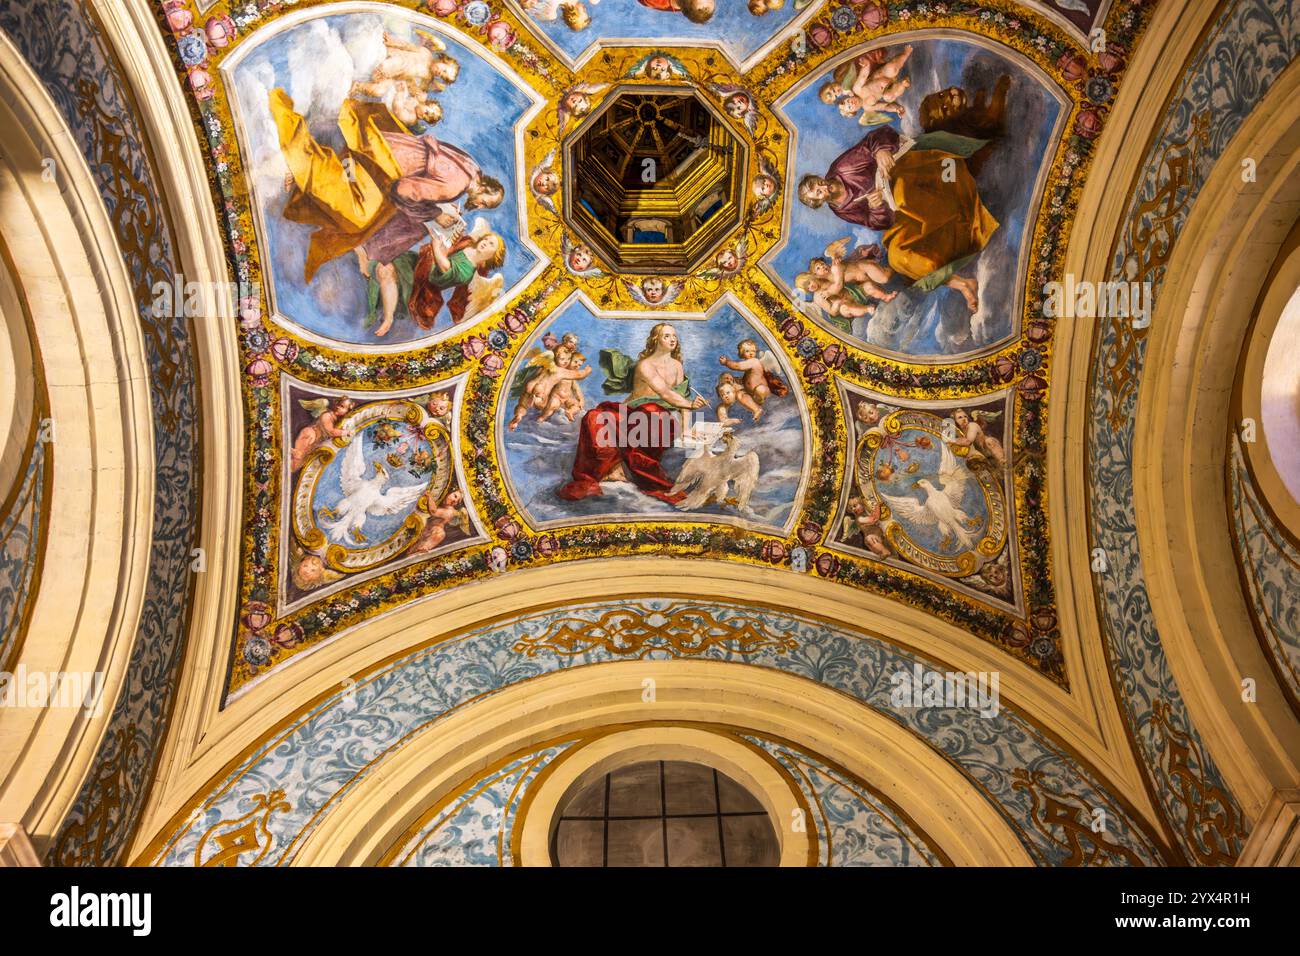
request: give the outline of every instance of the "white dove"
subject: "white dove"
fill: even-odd
[[[970,473],[957,459],[947,444],[943,442],[938,477],[942,487],[938,487],[928,478],[919,479],[912,485],[921,491],[923,497],[881,495],[896,517],[924,526],[937,527],[942,534],[941,547],[951,540],[962,550],[969,548],[978,536],[972,528],[980,523],[961,507]]]
[[[389,480],[389,476],[381,461],[375,463],[375,475],[367,480],[364,476],[366,471],[362,437],[358,435],[349,445],[341,465],[340,484],[344,496],[332,510],[338,520],[321,523],[329,538],[337,543],[347,545],[350,538],[364,541],[363,527],[369,517],[395,514],[417,501],[424,492],[424,486],[417,485],[392,487],[384,494],[384,486]]]

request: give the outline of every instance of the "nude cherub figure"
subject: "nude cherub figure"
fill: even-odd
[[[566,370],[580,373],[573,376],[564,378],[557,382],[545,407],[538,418],[538,422],[545,422],[557,411],[562,412],[568,421],[572,422],[583,407],[583,395],[577,380],[588,375],[592,371],[589,366],[582,370],[586,359],[582,353],[560,346],[557,350],[557,365],[562,365]]]
[[[891,301],[897,296],[897,292],[888,292],[882,287],[893,278],[893,270],[879,259],[879,249],[873,246],[860,247],[849,255],[845,255],[850,238],[846,237],[828,245],[823,256],[810,259],[808,271],[796,277],[795,288],[812,294],[814,302],[830,314],[853,318],[874,313],[875,305],[868,300]]]
[[[574,332],[567,332],[557,339],[552,332],[547,332],[543,338],[542,343],[544,349],[550,350],[558,360],[562,350],[570,353],[576,351],[579,343],[579,338]]]
[[[464,531],[468,532],[467,516],[462,509],[463,495],[459,490],[454,490],[445,495],[440,504],[433,501],[431,493],[426,493],[425,500],[429,515],[415,542],[411,548],[410,553],[425,553],[436,549],[446,538],[448,525],[454,523]]]
[[[868,54],[858,58],[858,73],[851,87],[851,92],[838,102],[842,116],[851,117],[861,112],[890,113],[903,116],[906,109],[895,101],[910,87],[910,80],[900,75],[913,50],[912,45],[906,45],[898,55],[877,64]]]
[[[975,419],[964,409],[958,409],[952,415],[960,437],[947,443],[952,447],[966,447],[992,461],[999,467],[1005,466],[1005,456],[1002,444],[999,440],[985,433],[981,423]]]
[[[521,7],[535,20],[545,22],[560,20],[572,31],[581,31],[590,25],[591,17],[583,0],[522,0]]]
[[[716,392],[719,402],[717,413],[717,420],[725,426],[740,424],[740,419],[731,417],[730,412],[731,407],[739,402],[739,391],[734,377],[729,373],[723,373],[720,377],[716,388]]]
[[[847,513],[843,519],[842,536],[848,539],[854,531],[861,532],[864,545],[875,554],[881,557],[890,557],[890,552],[885,542],[885,536],[881,523],[881,508],[878,500],[869,510],[861,497],[855,496],[850,498],[847,504]]]
[[[736,401],[743,407],[750,411],[756,423],[762,415],[764,401],[772,394],[767,379],[767,372],[762,361],[759,357],[757,342],[747,338],[738,344],[738,360],[729,359],[725,356],[719,356],[720,363],[735,372],[743,372],[743,377],[736,390]]]
[[[404,82],[410,92],[433,93],[442,92],[457,79],[460,71],[459,63],[444,52],[446,47],[436,36],[417,30],[418,42],[405,41],[384,32],[385,56],[373,70],[370,82],[353,84],[353,92],[385,99],[393,92],[397,83]]]
[[[431,125],[440,122],[443,116],[441,104],[421,94],[413,93],[405,81],[395,81],[392,85],[391,98],[386,98],[385,102],[393,116],[409,128],[419,122]]]
[[[291,471],[300,470],[308,455],[327,440],[344,436],[347,431],[339,425],[355,406],[355,402],[344,395],[331,401],[327,399],[300,400],[300,405],[315,416],[314,421],[301,429],[296,437],[291,453]]]
[[[825,251],[830,263],[823,259],[810,261],[810,270],[821,277],[830,279],[832,293],[837,283],[859,285],[866,294],[883,301],[890,301],[897,296],[897,292],[887,292],[881,287],[893,278],[893,270],[879,259],[879,247],[865,246],[855,249],[853,253],[845,255],[850,238],[846,237],[829,245]]]
[[[568,354],[567,360],[562,364],[560,354],[544,352],[535,359],[540,370],[528,380],[508,427],[513,432],[526,416],[530,408],[540,412],[539,421],[544,421],[561,408],[559,403],[552,407],[553,392],[561,382],[584,379],[593,372],[591,367],[579,368],[582,363],[573,361],[582,354],[575,351]],[[563,348],[557,348],[556,353],[561,353]]]
[[[809,273],[802,273],[796,278],[795,287],[799,290],[811,294],[814,303],[830,316],[836,316],[849,319],[873,315],[877,307],[871,303],[857,301],[848,291],[827,292],[825,288],[826,283],[820,282]]]

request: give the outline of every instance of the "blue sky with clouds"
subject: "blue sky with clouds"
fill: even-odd
[[[600,39],[612,38],[642,42],[647,44],[704,41],[718,42],[738,63],[748,58],[798,14],[794,0],[787,0],[785,7],[758,17],[749,13],[746,0],[717,0],[714,16],[708,22],[696,24],[680,13],[663,11],[644,6],[634,0],[602,0],[598,3],[586,1],[592,23],[581,31],[573,31],[560,20],[534,20],[553,42],[571,58],[576,59]]]
[[[243,122],[241,141],[267,235],[261,236],[263,263],[273,271],[278,311],[310,331],[351,344],[394,344],[433,334],[419,329],[412,321],[399,319],[387,336],[380,340],[362,326],[367,310],[367,285],[351,252],[323,266],[306,287],[302,280],[308,238],[313,228],[285,221],[280,214],[287,196],[282,185],[284,170],[266,100],[270,88],[286,89],[320,141],[334,149],[340,146],[335,120],[339,106],[353,80],[366,80],[382,52],[383,31],[414,41],[416,28],[428,29],[428,21],[398,14],[352,13],[313,19],[274,36],[236,66],[234,88]],[[445,118],[426,132],[468,151],[484,171],[506,184],[506,198],[498,208],[482,213],[491,228],[505,237],[508,255],[503,269],[506,291],[532,267],[536,259],[519,240],[519,199],[514,190],[515,146],[513,128],[530,104],[529,98],[485,59],[443,34],[439,34],[462,69],[456,82],[438,96]],[[436,330],[449,327],[451,320],[444,308]]]
[[[913,84],[900,100],[908,112],[890,123],[912,137],[920,132],[916,117],[923,96],[951,86],[963,86],[971,96],[979,89],[990,90],[1003,72],[1013,77],[1008,104],[1007,132],[977,177],[982,199],[1001,225],[976,264],[984,303],[973,324],[974,348],[981,348],[1012,334],[1013,301],[1024,283],[1017,266],[1029,219],[1033,188],[1061,109],[1057,100],[1022,68],[1002,56],[975,44],[953,39],[913,40],[914,51],[905,69]],[[787,245],[770,260],[774,271],[792,291],[794,277],[832,241],[851,235],[859,245],[879,241],[879,232],[841,221],[826,208],[812,210],[797,201],[797,183],[807,173],[822,174],[838,156],[872,130],[840,115],[837,109],[821,102],[817,92],[833,71],[827,69],[781,108],[785,116],[799,129],[797,153],[787,187],[790,216]],[[953,338],[973,323],[959,293],[943,287],[930,295],[903,293],[892,303],[880,306],[873,320],[858,319],[853,333],[874,346],[914,356],[952,355],[964,350],[953,347]]]

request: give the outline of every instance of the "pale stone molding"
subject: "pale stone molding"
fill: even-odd
[[[199,367],[199,417],[203,423],[199,546],[203,552],[205,572],[196,575],[184,659],[173,692],[172,713],[145,808],[137,828],[137,840],[151,827],[151,809],[169,795],[169,785],[180,773],[220,712],[223,684],[236,615],[243,470],[243,408],[237,322],[234,301],[216,301],[217,313],[193,319],[191,347]],[[171,228],[175,260],[184,279],[211,288],[231,282],[221,231],[208,184],[206,168],[184,94],[150,0],[88,0],[132,94]]]
[[[294,856],[293,865],[374,865],[403,835],[427,807],[508,755],[564,735],[652,719],[657,724],[719,724],[743,731],[787,738],[796,747],[829,758],[885,795],[957,865],[1032,865],[1032,859],[1005,818],[948,759],[895,721],[834,690],[779,671],[733,663],[677,660],[606,663],[556,672],[511,687],[456,712],[396,750],[328,808]],[[655,702],[647,704],[642,698],[645,678],[655,680]],[[770,813],[781,809],[789,820],[789,807],[774,798]],[[748,777],[741,764],[732,762],[726,771]],[[533,849],[523,862],[538,865]],[[660,731],[648,731],[644,744]]]
[[[1065,636],[1069,673],[1082,675],[1079,693],[1091,698],[1101,734],[1122,770],[1109,771],[1118,786],[1122,780],[1126,795],[1151,820],[1164,829],[1127,736],[1129,732],[1116,699],[1100,621],[1090,549],[1089,514],[1090,467],[1087,444],[1091,407],[1089,394],[1097,319],[1075,318],[1055,322],[1052,395],[1048,411],[1049,514],[1052,520],[1052,550],[1059,618]],[[1062,272],[1080,281],[1104,282],[1111,277],[1111,256],[1140,168],[1145,160],[1152,130],[1158,127],[1170,95],[1176,88],[1207,27],[1220,12],[1219,0],[1190,0],[1184,3],[1159,5],[1133,54],[1108,117],[1079,201]]]
[[[6,130],[0,156],[0,236],[8,253],[15,301],[27,312],[42,362],[55,432],[48,529],[43,559],[47,574],[35,602],[15,670],[103,674],[103,704],[96,710],[29,706],[0,708],[0,818],[21,824],[38,850],[57,830],[79,792],[97,752],[125,674],[137,630],[146,581],[151,537],[154,467],[147,366],[130,281],[100,194],[65,120],[40,81],[6,36],[0,33],[0,129]]]
[[[1161,557],[1144,562],[1152,608],[1169,664],[1200,735],[1248,817],[1258,818],[1276,791],[1300,784],[1300,727],[1254,633],[1233,550],[1225,472],[1229,437],[1234,431],[1232,394],[1247,330],[1269,272],[1300,213],[1300,64],[1291,64],[1249,116],[1207,178],[1174,247],[1147,336],[1146,369],[1139,394],[1134,449],[1134,492],[1142,554]],[[1243,702],[1242,680],[1255,679],[1257,701]],[[1243,160],[1255,160],[1256,180],[1243,182]]]
[[[5,501],[21,477],[20,472],[29,450],[39,385],[27,307],[16,279],[10,272],[4,254],[0,251],[0,382],[13,384],[0,390],[0,502]]]
[[[1275,792],[1256,822],[1250,836],[1237,862],[1238,866],[1300,867],[1300,790],[1292,789]]]
[[[0,868],[9,867],[37,867],[41,864],[36,852],[21,825],[9,823],[0,823]]]

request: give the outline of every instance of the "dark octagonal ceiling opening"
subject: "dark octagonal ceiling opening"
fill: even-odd
[[[617,270],[636,273],[684,273],[692,270],[712,253],[740,222],[747,148],[721,116],[689,89],[637,86],[615,91],[565,142],[566,194],[565,213],[569,226]]]

